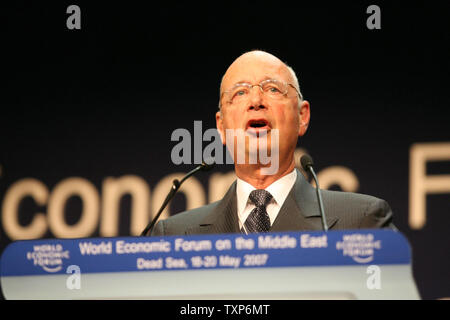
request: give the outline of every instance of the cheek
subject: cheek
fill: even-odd
[[[299,135],[300,127],[299,116],[295,113],[288,112],[290,113],[284,113],[279,116],[277,126],[279,130],[280,142],[283,143],[283,141],[289,144],[293,143],[297,139]]]
[[[300,126],[299,115],[297,111],[296,113],[297,107],[295,107],[295,110],[292,106],[286,105],[281,108],[277,108],[276,110],[275,117],[277,120],[277,125],[280,130],[291,131],[299,132],[298,131]]]
[[[223,114],[223,125],[224,129],[231,129],[240,128],[240,123],[239,121],[243,118],[237,112],[233,113]]]

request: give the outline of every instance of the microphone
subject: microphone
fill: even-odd
[[[181,180],[175,179],[173,180],[171,189],[159,210],[152,221],[146,227],[141,234],[141,236],[146,236],[148,232],[152,229],[162,212],[167,205],[174,196],[181,186],[183,182],[193,175],[199,171],[210,171],[215,165],[215,161],[211,157],[207,159],[203,160],[202,164],[198,166],[194,169],[187,173]]]
[[[319,185],[318,180],[313,168],[313,159],[308,155],[306,154],[301,157],[300,162],[302,167],[305,171],[309,171],[312,175],[315,181],[316,185],[316,194],[318,199],[319,205],[320,214],[321,214],[323,230],[328,232],[328,226],[326,220],[326,218],[323,206],[322,198]]]

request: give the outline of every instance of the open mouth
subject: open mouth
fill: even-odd
[[[262,134],[268,133],[270,130],[270,124],[267,120],[263,119],[254,119],[247,122],[246,131],[248,133],[252,135],[256,135],[258,137]]]
[[[263,119],[258,119],[254,120],[250,120],[247,124],[247,129],[253,128],[254,129],[269,129],[269,124],[267,120]]]

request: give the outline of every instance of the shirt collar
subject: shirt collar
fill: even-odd
[[[269,186],[265,190],[271,193],[277,205],[282,206],[290,191],[295,183],[297,177],[297,173],[295,169],[292,172],[286,175],[274,182]],[[238,214],[241,214],[244,210],[247,204],[251,191],[256,190],[256,188],[251,185],[243,180],[237,177],[237,186],[236,186]]]

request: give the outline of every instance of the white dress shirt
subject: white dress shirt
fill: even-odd
[[[297,176],[295,168],[292,172],[284,176],[280,179],[274,182],[264,190],[269,192],[273,197],[267,206],[266,210],[269,216],[271,224],[272,225],[276,218],[282,206],[290,191],[295,183]],[[241,229],[250,213],[256,207],[249,199],[250,194],[253,190],[257,190],[252,185],[238,178],[237,179],[237,184],[236,188],[237,198],[237,206],[239,222],[239,228]]]

